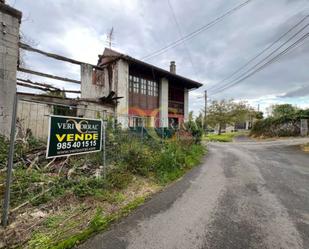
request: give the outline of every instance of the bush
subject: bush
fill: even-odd
[[[154,150],[145,143],[144,143],[139,139],[133,139],[128,143],[123,143],[121,146],[122,160],[122,164],[125,169],[134,174],[140,175],[143,176],[147,176],[150,171],[151,171],[153,167],[154,155],[156,154]]]
[[[6,140],[4,136],[0,135],[0,169],[6,167],[7,163],[7,159],[8,155],[9,147],[8,141]]]
[[[279,118],[270,117],[263,120],[259,120],[255,122],[251,130],[250,135],[255,136],[266,136],[270,137],[279,136],[298,136],[300,133],[300,119],[296,118],[283,117]]]
[[[184,174],[185,170],[191,168],[195,165],[200,161],[201,157],[204,153],[204,147],[199,144],[192,144],[187,141],[167,141],[164,145],[162,149],[160,154],[159,154],[155,163],[155,167],[154,172],[157,179],[160,183],[166,183],[174,180],[178,178]]]
[[[108,188],[124,189],[125,188],[132,182],[133,178],[132,174],[122,169],[117,169],[110,171],[107,176],[107,180],[106,178]]]
[[[208,133],[207,138],[209,141],[220,142],[232,142],[234,137],[239,134],[237,133],[224,133],[219,135],[217,134],[209,134]]]
[[[280,110],[279,114],[269,117],[265,119],[256,121],[252,127],[250,135],[255,136],[266,136],[270,137],[279,136],[300,136],[300,119],[309,119],[309,109],[303,110],[296,109],[293,111],[285,111],[284,107],[283,110],[284,111]],[[288,105],[280,105],[283,106],[290,106]]]

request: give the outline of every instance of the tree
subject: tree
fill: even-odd
[[[299,108],[292,106],[294,105],[288,104],[279,104],[277,105],[273,105],[272,108],[271,116],[276,117],[274,118],[287,117],[291,117],[297,113],[298,109]]]
[[[243,122],[248,116],[253,114],[254,110],[250,107],[245,102],[241,102],[237,103],[232,100],[223,100],[219,101],[213,101],[210,105],[207,111],[207,124],[214,127],[214,126],[219,125],[218,134],[221,134],[222,130],[222,127],[227,124],[233,124],[236,122]]]
[[[255,113],[255,118],[259,120],[263,119],[264,117],[264,116],[263,112],[259,111]]]

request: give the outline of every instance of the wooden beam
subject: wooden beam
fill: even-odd
[[[81,92],[82,91],[74,90],[67,90],[63,89],[63,90],[57,88],[53,89],[51,89],[43,87],[27,84],[28,83],[17,82],[17,86],[18,85],[25,87],[36,89],[44,91],[55,92],[60,92],[71,93],[80,94]]]
[[[103,70],[104,68],[104,67],[93,65],[79,61],[69,58],[59,55],[53,53],[49,53],[32,47],[30,45],[20,42],[19,45],[19,47],[25,50],[38,53],[54,59],[68,62],[74,64],[80,65],[84,64],[88,64],[92,66],[94,68],[99,70]]]
[[[25,83],[19,82],[15,83],[20,86],[26,87],[29,88],[37,89],[43,91],[50,91],[50,89],[42,87],[30,85]]]
[[[81,92],[82,91],[74,90],[68,90],[62,89],[64,90],[60,90],[60,91],[68,93],[73,93],[80,94]]]
[[[79,84],[81,84],[81,81],[76,80],[62,77],[56,76],[49,74],[44,73],[35,71],[32,70],[19,67],[18,70],[18,71],[30,74],[32,74],[43,77],[51,78],[57,80],[69,82]]]
[[[29,84],[36,85],[44,87],[46,87],[56,90],[60,90],[62,89],[53,86],[49,84],[44,83],[34,82],[28,79],[25,79],[17,78],[18,81],[24,82]]]

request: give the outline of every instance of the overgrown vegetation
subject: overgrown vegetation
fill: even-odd
[[[301,148],[303,151],[308,152],[309,152],[309,143],[302,145]]]
[[[250,135],[258,137],[273,137],[296,136],[300,136],[300,119],[309,119],[309,109],[305,109],[303,110],[288,104],[284,104],[282,105],[278,105],[272,106],[272,111],[270,117],[260,120],[256,121],[253,126]]]
[[[147,137],[141,137],[126,130],[122,130],[116,126],[114,130],[108,125],[107,152],[108,170],[102,168],[102,153],[96,153],[46,161],[44,154],[45,146],[30,135],[17,142],[17,148],[14,161],[13,180],[11,200],[11,206],[14,212],[11,216],[11,223],[22,224],[11,233],[9,228],[5,231],[0,231],[0,237],[6,238],[4,246],[8,248],[22,245],[22,248],[70,248],[87,238],[92,234],[106,228],[108,224],[118,218],[128,214],[130,210],[141,204],[146,196],[172,181],[180,177],[189,169],[198,164],[206,150],[200,143],[199,133],[192,137],[191,132],[185,131],[178,132],[172,139],[164,140]],[[6,167],[6,161],[8,146],[7,142],[1,137],[0,155],[3,160],[2,168]],[[0,173],[0,178],[3,183],[6,173],[3,169]],[[4,185],[2,184],[0,194],[4,193]]]

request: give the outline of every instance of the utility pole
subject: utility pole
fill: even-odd
[[[204,112],[204,127],[206,135],[207,133],[207,91],[206,89],[204,93],[205,95],[205,105],[204,109],[205,107]]]

